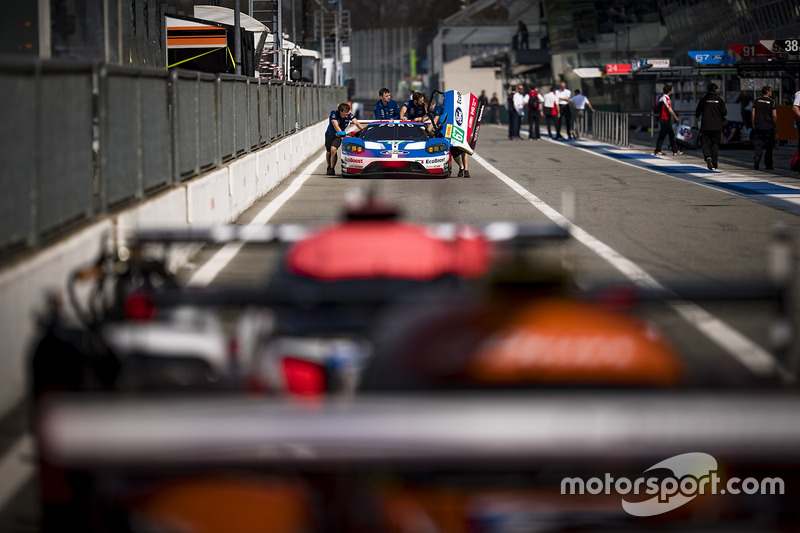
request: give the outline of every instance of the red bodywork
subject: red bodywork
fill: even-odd
[[[491,245],[483,236],[467,227],[462,227],[451,241],[434,236],[429,228],[393,221],[355,221],[325,229],[294,246],[287,255],[287,266],[293,274],[320,280],[331,281],[380,278],[403,279],[424,281],[450,274],[466,278],[477,278],[485,273],[490,266]]]

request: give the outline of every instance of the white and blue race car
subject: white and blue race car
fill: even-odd
[[[429,137],[425,125],[419,122],[399,121],[372,121],[362,131],[352,133],[343,139],[340,150],[342,176],[369,175],[384,175],[388,174],[400,176],[445,178],[450,175],[451,167],[450,149],[451,145],[448,139],[437,137]]]

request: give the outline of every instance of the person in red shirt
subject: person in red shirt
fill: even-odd
[[[660,130],[657,139],[654,152],[655,156],[665,155],[661,150],[665,138],[669,136],[670,146],[674,156],[678,155],[683,152],[677,148],[674,132],[672,128],[671,119],[674,119],[676,123],[680,123],[673,109],[671,104],[672,86],[668,84],[663,86],[663,94],[659,99],[657,103],[659,111],[658,117]]]

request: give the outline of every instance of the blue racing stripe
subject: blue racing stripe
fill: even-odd
[[[759,203],[800,215],[800,206],[788,198],[781,198],[780,195],[793,196],[800,196],[800,188],[785,186],[756,179],[752,181],[722,181],[725,173],[709,170],[701,166],[684,164],[673,164],[666,159],[646,153],[638,152],[634,150],[623,152],[620,148],[602,144],[585,144],[579,141],[570,140],[569,144],[576,145],[582,149],[589,151],[621,161],[626,161],[631,165],[651,171],[664,174],[694,183],[712,187],[749,198]],[[720,176],[720,180],[715,179],[711,180],[707,179],[707,175]],[[657,165],[652,162],[656,160],[665,162]]]
[[[708,184],[723,188],[750,195],[759,195],[782,194],[800,195],[800,189],[786,187],[776,184],[761,182],[719,182],[715,181]]]
[[[656,156],[640,153],[622,153],[609,151],[604,153],[611,157],[618,159],[657,159]],[[584,148],[589,148],[588,146]]]
[[[717,172],[696,166],[678,165],[649,165],[645,164],[641,167],[654,171],[672,174],[701,174],[706,173],[717,174]]]

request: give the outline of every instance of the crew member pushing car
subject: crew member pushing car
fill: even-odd
[[[419,92],[414,92],[411,99],[410,99],[404,103],[400,110],[400,119],[416,122],[425,122],[427,115],[425,101],[425,96]]]
[[[336,110],[331,111],[330,115],[329,124],[325,136],[325,141],[327,168],[327,175],[335,175],[334,168],[337,162],[337,155],[338,149],[341,144],[341,138],[344,134],[346,128],[351,122],[359,128],[359,130],[363,130],[364,126],[360,124],[350,111],[352,107],[346,103],[341,103]]]

